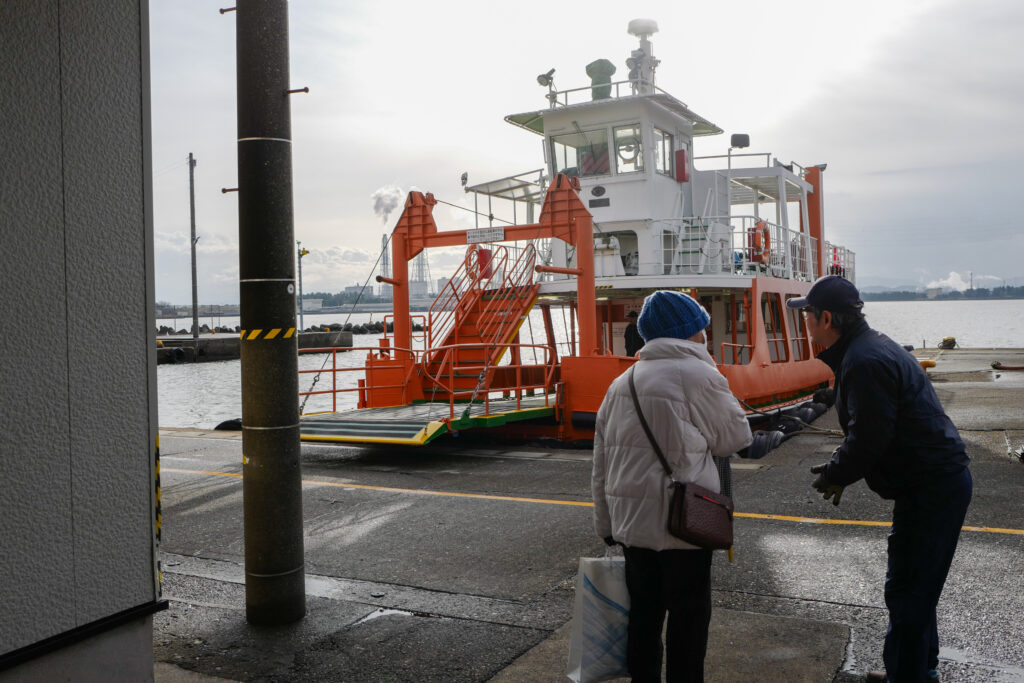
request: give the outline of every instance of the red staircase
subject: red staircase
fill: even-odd
[[[505,246],[497,245],[486,248],[475,245],[468,250],[466,259],[435,300],[428,314],[428,347],[423,356],[423,395],[430,400],[473,399],[479,388],[500,389],[494,382],[499,363],[517,338],[519,328],[535,301],[539,285],[533,282],[536,251],[531,244],[514,252]]]

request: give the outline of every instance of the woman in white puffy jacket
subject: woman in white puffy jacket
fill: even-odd
[[[679,292],[659,291],[646,298],[637,325],[645,343],[634,366],[610,385],[598,414],[595,433],[592,484],[596,533],[608,543],[622,543],[626,561],[626,579],[631,601],[627,651],[628,667],[633,681],[660,681],[662,654],[661,632],[668,612],[666,681],[702,681],[711,609],[710,572],[712,552],[695,547],[667,533],[670,495],[668,478],[638,419],[629,387],[629,373],[633,373],[641,409],[678,482],[694,482],[713,491],[720,491],[719,477],[711,456],[727,456],[750,444],[752,436],[744,414],[706,348],[704,330],[711,320],[703,307],[692,298]]]

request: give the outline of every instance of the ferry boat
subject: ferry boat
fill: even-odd
[[[554,69],[537,77],[546,90],[544,107],[504,117],[506,121],[544,139],[545,167],[479,184],[464,184],[475,200],[477,229],[440,230],[433,218],[434,195],[411,191],[389,241],[392,272],[376,277],[393,291],[393,331],[366,352],[357,383],[345,388],[337,358],[317,372],[332,374],[332,387],[306,394],[331,394],[332,410],[302,416],[303,440],[422,445],[444,434],[485,428],[500,436],[578,441],[592,438],[596,414],[609,384],[635,361],[625,350],[624,332],[648,293],[661,289],[686,291],[711,313],[708,348],[737,398],[750,413],[797,403],[830,384],[831,372],[815,356],[800,314],[784,305],[787,299],[804,295],[819,274],[836,273],[855,281],[855,254],[824,238],[822,179],[826,166],[782,162],[770,153],[750,153],[748,135],[733,134],[727,155],[697,156],[698,138],[723,134],[723,130],[657,85],[652,35],[658,30],[654,20],[632,20],[627,30],[640,42],[626,60],[627,79],[613,81],[616,65],[602,58],[585,66],[590,84],[563,91],[554,86]],[[464,263],[452,274],[421,321],[409,313],[409,261],[426,249],[462,245],[466,250]],[[495,201],[509,202],[522,223],[480,226],[480,216],[491,217]],[[346,391],[357,394],[357,409],[338,411],[338,396]]]

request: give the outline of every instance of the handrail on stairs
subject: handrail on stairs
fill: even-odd
[[[478,297],[486,285],[486,281],[490,279],[493,266],[497,261],[502,268],[507,257],[505,246],[500,246],[489,254],[488,262],[482,266],[479,262],[479,250],[475,248],[468,252],[465,259],[435,298],[428,311],[427,323],[428,327],[427,348],[444,342],[456,324],[456,313],[469,307],[468,300]]]
[[[477,373],[479,386],[479,374],[484,374],[483,381],[489,388],[483,392],[484,414],[490,414],[490,393],[496,391],[515,392],[517,409],[521,407],[522,394],[528,390],[542,389],[545,399],[545,406],[550,405],[555,367],[555,358],[549,346],[538,344],[491,343],[464,343],[447,345],[430,350],[441,357],[435,373],[430,373],[425,366],[423,376],[432,384],[447,395],[451,418],[455,415],[455,403],[458,398],[470,398],[470,403],[475,402],[477,388],[469,389],[456,389],[456,374],[461,373]],[[484,355],[488,358],[493,357],[501,349],[500,353],[504,353],[513,347],[521,349],[531,348],[544,350],[544,363],[540,365],[528,365],[521,363],[499,366],[515,372],[516,380],[512,386],[490,387],[494,372],[500,367],[485,361],[475,361],[462,365],[458,364],[457,349],[474,348],[482,348],[489,352]],[[540,383],[523,381],[522,370],[531,367],[545,367],[543,379]]]
[[[508,310],[507,295],[512,294],[518,297],[522,287],[532,284],[534,267],[536,260],[536,251],[532,244],[528,244],[521,252],[511,268],[504,272],[499,286],[493,289],[493,297],[481,308],[478,321],[484,321],[479,329],[481,341],[507,341],[507,337],[517,328],[520,321],[520,311],[512,310],[513,316],[503,316],[497,314]],[[498,358],[490,358],[493,364]]]

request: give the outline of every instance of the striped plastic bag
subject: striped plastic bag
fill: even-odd
[[[625,579],[625,558],[621,556],[608,556],[599,558],[580,558],[576,587],[567,674],[570,679],[578,683],[592,683],[627,676],[626,659],[627,631],[630,602]]]

